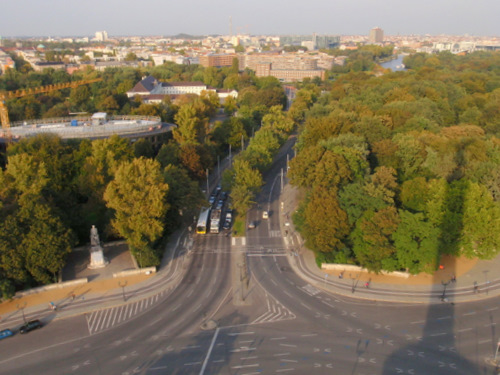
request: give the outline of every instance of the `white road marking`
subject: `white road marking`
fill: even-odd
[[[458,332],[463,332],[472,330],[472,328],[466,328],[458,330]]]
[[[231,368],[235,369],[239,369],[253,367],[257,367],[260,365],[258,364],[251,364],[247,365],[243,365],[233,366]]]
[[[477,313],[474,311],[471,312],[462,314],[463,316],[467,316],[474,315]]]
[[[247,335],[255,334],[255,332],[239,332],[237,333],[229,333],[226,335],[231,336]]]
[[[216,328],[211,344],[208,351],[201,369],[199,375],[203,375],[213,348],[218,335],[219,331],[220,328]]]
[[[309,310],[313,310],[312,309],[303,303],[301,301],[301,305]]]
[[[231,353],[236,353],[246,351],[252,351],[256,350],[256,348],[246,347],[242,347],[242,348],[230,350]]]

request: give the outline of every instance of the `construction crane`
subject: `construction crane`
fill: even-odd
[[[59,90],[67,88],[75,88],[81,85],[88,84],[101,81],[103,78],[93,79],[83,80],[66,83],[62,83],[33,88],[22,89],[14,91],[0,92],[0,118],[3,131],[7,134],[7,139],[11,140],[10,124],[7,107],[5,101],[9,99],[23,97],[28,95],[32,95],[49,92],[56,90]]]

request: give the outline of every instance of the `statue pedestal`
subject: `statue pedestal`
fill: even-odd
[[[98,246],[91,246],[90,253],[91,257],[90,258],[90,263],[87,268],[91,269],[102,268],[106,266],[109,263],[107,259],[104,257],[102,248],[99,244]]]

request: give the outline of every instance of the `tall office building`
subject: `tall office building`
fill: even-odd
[[[370,30],[369,38],[369,42],[372,43],[382,43],[384,39],[384,34],[383,30],[377,27]]]
[[[99,31],[95,32],[95,39],[98,41],[106,41],[108,39],[108,35],[106,31]]]

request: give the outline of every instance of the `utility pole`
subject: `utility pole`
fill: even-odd
[[[123,288],[122,289],[123,299],[123,301],[126,301],[125,292],[125,286],[127,285],[127,281],[124,281],[123,284],[120,280],[118,283],[119,287]]]

